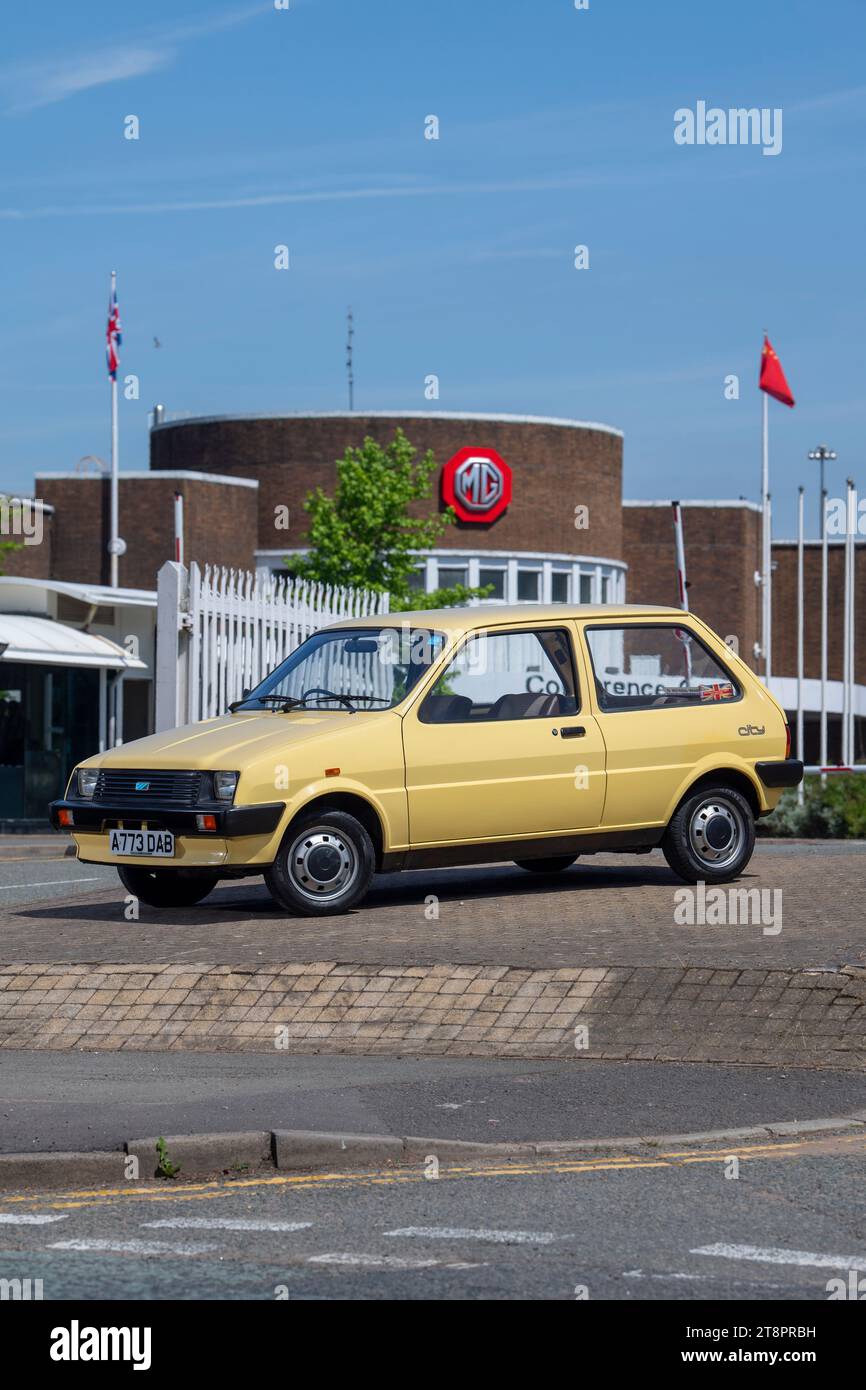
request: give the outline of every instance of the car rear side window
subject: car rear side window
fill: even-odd
[[[422,723],[465,723],[570,716],[578,711],[578,693],[569,635],[562,629],[530,629],[510,632],[480,631],[466,640],[424,700],[418,715]]]
[[[730,674],[691,629],[674,624],[588,626],[585,635],[592,663],[599,708],[605,712],[718,704],[739,699],[742,691]]]

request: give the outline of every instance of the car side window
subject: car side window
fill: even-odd
[[[564,629],[530,629],[522,631],[498,632],[480,631],[466,640],[421,705],[418,718],[424,723],[463,723],[563,717],[578,712],[579,699],[570,638]]]
[[[739,699],[742,690],[696,634],[686,627],[673,624],[649,624],[645,626],[628,624],[586,627],[585,634],[592,663],[599,706],[602,711],[635,710],[693,705],[709,705]]]

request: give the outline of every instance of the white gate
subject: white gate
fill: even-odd
[[[230,703],[254,686],[314,631],[340,619],[388,613],[388,594],[308,583],[265,571],[249,572],[191,565],[189,571],[176,562],[167,562],[158,573],[158,591],[155,730],[159,731],[224,713]]]

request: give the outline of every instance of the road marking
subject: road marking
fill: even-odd
[[[135,1239],[120,1240],[104,1239],[73,1239],[53,1243],[47,1248],[87,1252],[128,1253],[147,1255],[168,1254],[185,1255],[196,1254],[218,1250],[219,1245],[203,1243],[193,1243],[185,1245],[159,1241],[147,1241]]]
[[[836,1254],[826,1254],[783,1248],[717,1243],[691,1250],[690,1254],[720,1257],[735,1260],[743,1260],[785,1265],[866,1271],[866,1257]]]
[[[11,1225],[41,1225],[61,1221],[69,1218],[65,1215],[37,1214],[11,1214],[5,1213],[0,1215],[0,1223]]]
[[[294,1232],[309,1229],[313,1222],[292,1222],[237,1218],[172,1218],[141,1223],[143,1228],[186,1229],[245,1231]]]
[[[341,1252],[329,1253],[308,1257],[308,1263],[355,1267],[412,1270],[438,1267],[456,1270],[474,1269],[484,1267],[484,1263],[448,1262],[437,1259],[416,1259],[392,1256],[384,1256],[362,1253]]]
[[[743,1159],[795,1159],[812,1154],[841,1157],[866,1151],[866,1135],[859,1133],[746,1146],[733,1145],[717,1150],[687,1150],[663,1153],[651,1159],[628,1156],[617,1158],[577,1160],[545,1159],[504,1165],[480,1164],[473,1167],[457,1166],[440,1169],[439,1182],[471,1178],[544,1177],[554,1174],[584,1174],[673,1169],[689,1164],[718,1164],[736,1155]],[[131,1200],[149,1203],[206,1201],[230,1196],[239,1191],[277,1187],[298,1191],[328,1187],[343,1189],[355,1187],[411,1185],[427,1181],[422,1171],[410,1169],[354,1172],[327,1172],[192,1183],[166,1190],[164,1186],[76,1189],[56,1197],[36,1193],[0,1196],[0,1202],[8,1208],[24,1204],[50,1210],[74,1210],[90,1206],[103,1206]]]
[[[647,1279],[664,1282],[670,1280],[679,1280],[705,1282],[714,1282],[713,1276],[709,1274],[688,1274],[679,1272],[655,1273],[650,1273],[639,1270],[625,1271],[621,1277],[631,1279]],[[772,1283],[762,1279],[750,1287],[759,1288],[763,1291],[772,1290],[789,1290],[791,1286],[787,1283]]]
[[[308,1257],[308,1263],[373,1268],[390,1268],[406,1270],[428,1268],[437,1265],[439,1261],[432,1259],[417,1259],[389,1256],[378,1256],[370,1254],[341,1252],[339,1253],[329,1253]]]
[[[568,1239],[569,1235],[561,1236],[554,1233],[506,1230],[436,1227],[406,1227],[384,1232],[386,1237],[401,1237],[450,1240],[473,1239],[489,1242],[508,1244],[548,1244],[559,1239]]]
[[[0,885],[0,891],[9,891],[26,888],[28,889],[43,886],[62,886],[75,883],[81,883],[97,881],[105,881],[103,876],[92,876],[66,880],[53,880],[31,883],[15,885]]]

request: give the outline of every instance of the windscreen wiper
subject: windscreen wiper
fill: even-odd
[[[289,709],[300,706],[303,702],[295,698],[283,695],[274,695],[252,696],[248,695],[240,700],[232,702],[228,707],[229,712],[234,712],[243,707],[251,700],[255,700],[262,704],[271,703],[278,703],[281,709]]]

